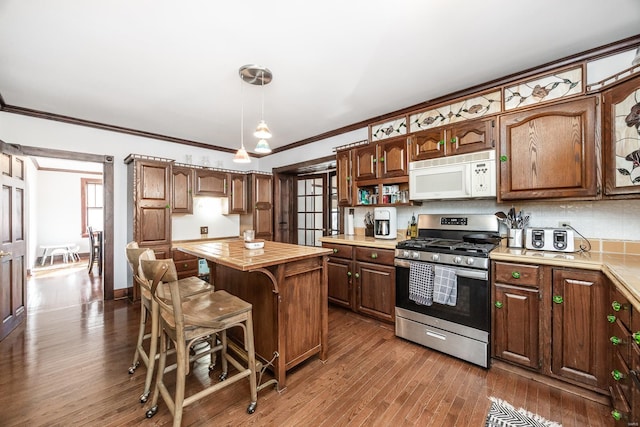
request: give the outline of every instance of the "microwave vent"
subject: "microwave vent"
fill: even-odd
[[[495,150],[486,150],[488,151],[474,152],[476,153],[465,154],[426,160],[410,162],[410,169],[420,169],[435,166],[443,166],[455,164],[468,163],[491,160],[495,160]]]

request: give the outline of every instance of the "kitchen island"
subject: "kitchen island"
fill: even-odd
[[[243,299],[253,305],[254,335],[256,354],[265,364],[272,364],[279,390],[286,387],[286,371],[317,354],[321,360],[326,360],[328,335],[327,255],[332,252],[327,249],[267,241],[262,249],[246,249],[242,240],[237,238],[203,242],[188,242],[177,244],[174,248],[207,260],[210,271],[210,281],[217,290],[224,290]],[[241,339],[242,335],[237,330],[236,339]]]

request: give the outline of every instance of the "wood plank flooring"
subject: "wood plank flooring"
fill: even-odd
[[[186,408],[183,420],[184,426],[237,425],[275,426],[384,426],[395,425],[440,426],[483,426],[490,403],[488,396],[495,396],[566,426],[612,426],[608,407],[495,367],[487,370],[397,338],[391,326],[330,306],[329,321],[329,359],[325,362],[312,358],[290,372],[287,389],[279,392],[270,386],[260,392],[256,413],[248,416],[246,409],[249,399],[248,384],[244,380]],[[85,269],[47,281],[46,291],[59,296],[61,307],[46,304],[47,296],[38,296],[38,283],[29,283],[29,297],[42,300],[29,312],[26,323],[0,343],[0,426],[72,426],[171,425],[171,416],[163,402],[154,418],[145,419],[145,407],[138,400],[144,381],[145,367],[141,366],[132,376],[127,373],[133,354],[140,312],[139,305],[124,300],[104,302],[91,297],[97,293]],[[217,378],[219,367],[210,376],[204,362],[196,364],[189,380],[188,393]],[[66,295],[84,281],[86,288],[81,295]],[[85,301],[70,305],[69,301]]]

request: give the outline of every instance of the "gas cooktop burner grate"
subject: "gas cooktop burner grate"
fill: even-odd
[[[486,254],[497,246],[493,244],[474,243],[453,239],[427,238],[419,238],[415,239],[407,240],[397,243],[397,249],[410,249],[420,251],[426,251],[435,252],[439,250],[445,250],[448,252],[471,253]]]

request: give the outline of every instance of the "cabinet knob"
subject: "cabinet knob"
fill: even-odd
[[[554,297],[553,295],[553,302],[557,304],[562,304],[563,302],[563,297],[559,295],[555,295]]]
[[[636,343],[636,344],[640,345],[640,331],[636,331],[638,332],[634,332],[632,335],[633,338]]]
[[[438,145],[442,146],[443,144],[444,146],[445,142],[444,140],[440,140],[439,142],[438,140]]]
[[[619,311],[622,309],[622,304],[616,301],[613,301],[611,305],[614,311],[618,312]]]
[[[375,252],[371,254],[371,258],[374,259],[376,259],[378,257],[377,252],[376,254]]]
[[[616,346],[622,343],[622,339],[616,336],[612,336],[611,338],[610,336],[610,340],[614,346]]]
[[[495,307],[499,309],[503,307],[503,303],[499,301],[496,301],[494,305],[495,305]]]
[[[457,141],[457,137],[452,137],[450,141],[451,144],[455,144]]]
[[[359,273],[356,273],[355,276],[356,280],[357,279],[360,277]]]
[[[615,381],[619,381],[624,378],[624,375],[619,370],[615,369],[614,370],[610,372],[612,377]]]
[[[521,276],[522,275],[518,272],[515,271],[511,273],[511,276],[515,279],[519,279]]]
[[[347,272],[347,276],[350,277],[352,276],[352,273],[351,272]]]
[[[500,162],[504,162],[503,163],[507,161],[508,159],[506,155],[501,155],[500,158]]]
[[[380,158],[379,159],[380,162],[384,162],[384,157],[382,157]]]
[[[184,265],[184,268],[187,268],[188,266],[188,265],[186,262]]]
[[[617,421],[621,420],[622,418],[622,413],[619,411],[615,409],[611,411],[611,415],[614,420]]]
[[[334,254],[338,253],[338,249],[336,248],[334,248],[333,251]]]
[[[615,323],[616,319],[616,317],[617,316],[609,314],[611,315],[607,315],[607,319],[609,323]]]

